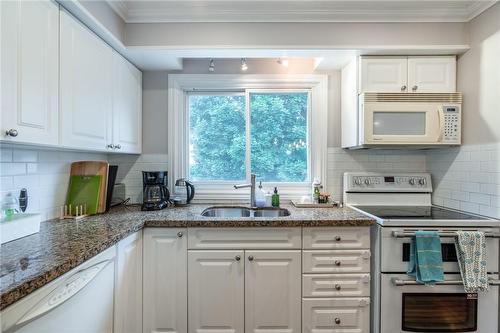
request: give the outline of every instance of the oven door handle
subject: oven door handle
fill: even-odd
[[[392,236],[396,238],[409,238],[415,236],[415,232],[413,231],[392,231]],[[456,233],[452,231],[444,231],[438,233],[440,237],[445,238],[452,238],[456,237]],[[485,237],[492,238],[500,238],[500,233],[485,233]]]
[[[418,283],[416,280],[405,280],[397,278],[391,278],[393,285],[398,286],[416,285],[420,285],[424,286],[425,284]],[[463,281],[461,280],[447,280],[440,282],[436,282],[435,285],[463,285]],[[500,280],[491,279],[488,281],[490,285],[495,286],[499,286],[500,284]]]

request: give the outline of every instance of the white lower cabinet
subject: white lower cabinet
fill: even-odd
[[[300,250],[271,250],[253,251],[231,250],[199,251],[193,250],[188,253],[188,288],[189,320],[188,325],[190,333],[219,332],[244,333],[271,333],[275,332],[300,333],[301,327],[301,255]]]
[[[186,229],[168,228],[145,228],[143,234],[144,240],[143,296],[143,333],[165,332],[174,333],[187,333],[187,248]]]
[[[303,299],[303,328],[302,333],[369,333],[370,314],[369,297],[364,298],[313,298]]]
[[[188,327],[190,333],[205,333],[209,332],[228,333],[244,333],[244,252],[236,250],[220,251],[189,251],[188,258],[188,302],[189,306],[188,313]]]
[[[301,250],[295,251],[245,251],[245,333],[301,333],[301,327]]]
[[[142,238],[142,232],[136,232],[118,243],[117,248],[116,274],[115,293],[115,300],[114,331],[125,333],[142,332],[142,269],[143,271],[142,262],[143,247]]]

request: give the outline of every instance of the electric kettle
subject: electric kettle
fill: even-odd
[[[175,185],[175,191],[176,195],[173,200],[174,204],[177,206],[183,206],[189,204],[192,199],[194,198],[195,190],[194,185],[190,182],[184,178],[181,178],[176,180]]]

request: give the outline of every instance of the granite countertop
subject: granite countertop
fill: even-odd
[[[306,208],[300,209],[290,205],[281,206],[291,212],[291,216],[270,218],[236,218],[202,217],[201,212],[210,205],[204,204],[193,204],[189,206],[170,208],[159,211],[141,212],[139,206],[130,206],[112,209],[109,213],[92,216],[78,221],[68,220],[51,220],[42,222],[39,233],[1,245],[0,258],[0,311],[15,302],[67,272],[120,241],[127,236],[146,227],[263,227],[368,226],[374,223],[374,220],[349,208]]]

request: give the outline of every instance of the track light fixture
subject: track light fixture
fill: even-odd
[[[246,71],[248,70],[248,66],[247,63],[246,58],[241,58],[241,69],[242,71]]]
[[[284,67],[288,67],[289,63],[288,59],[286,58],[279,58],[277,61],[277,63]]]
[[[209,66],[208,68],[209,72],[214,72],[215,70],[215,62],[213,58],[211,58],[209,62]]]

